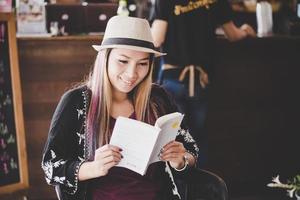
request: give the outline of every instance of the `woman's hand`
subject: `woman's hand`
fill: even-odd
[[[118,147],[111,145],[107,144],[99,148],[95,151],[94,161],[95,166],[94,170],[95,170],[96,177],[103,176],[105,176],[108,172],[110,168],[111,168],[119,163],[122,157],[121,153],[119,152],[123,151]]]
[[[88,162],[86,162],[82,164],[79,170],[79,179],[80,181],[98,177],[105,176],[111,168],[119,163],[122,158],[121,151],[123,150],[118,147],[111,145],[107,144],[99,148],[95,151],[94,161]]]
[[[171,141],[163,147],[162,151],[160,156],[161,160],[165,161],[169,161],[170,165],[174,168],[178,169],[182,169],[184,167],[185,163],[184,154],[185,156],[186,150],[182,143],[175,141]]]

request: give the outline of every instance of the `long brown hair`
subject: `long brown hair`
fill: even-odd
[[[112,86],[109,80],[108,75],[108,61],[110,53],[112,49],[106,49],[99,52],[95,61],[93,69],[86,83],[88,87],[91,91],[91,95],[87,117],[87,130],[90,136],[88,139],[92,144],[88,142],[87,145],[89,150],[92,154],[90,155],[91,157],[96,147],[102,146],[108,143],[111,135],[109,127],[110,121],[110,116],[112,97]],[[150,65],[148,73],[144,79],[130,92],[129,96],[133,102],[136,116],[137,120],[148,122],[150,119],[150,109],[149,102],[150,98],[152,81],[153,61],[154,56],[150,53]]]

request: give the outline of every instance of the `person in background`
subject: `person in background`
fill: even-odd
[[[207,133],[205,120],[206,120],[208,106],[207,95],[209,86],[211,81],[212,63],[214,55],[215,35],[216,26],[221,26],[225,34],[229,41],[237,41],[247,37],[255,37],[256,34],[252,27],[247,24],[237,27],[232,20],[230,4],[225,0],[197,0],[193,1],[187,0],[156,0],[154,6],[154,11],[151,17],[152,27],[151,27],[154,40],[154,45],[161,48],[167,54],[162,60],[160,78],[159,82],[163,85],[163,87],[173,95],[181,112],[186,114],[187,123],[193,136],[201,150],[199,155],[198,166],[204,167],[207,157]]]
[[[59,199],[89,199],[96,200],[100,199],[111,200],[132,200],[181,199],[175,182],[176,178],[192,170],[197,159],[199,149],[187,129],[180,129],[175,140],[165,145],[160,154],[161,161],[151,164],[148,168],[147,173],[143,176],[128,169],[116,166],[122,158],[122,149],[109,143],[113,128],[117,117],[123,116],[146,122],[153,125],[157,118],[163,115],[174,112],[178,109],[162,88],[152,83],[152,71],[154,57],[164,55],[155,50],[148,20],[126,16],[114,16],[108,22],[102,44],[93,46],[98,51],[93,70],[87,80],[79,86],[68,91],[63,95],[56,109],[50,125],[49,135],[43,152],[42,165],[47,183],[55,186]]]

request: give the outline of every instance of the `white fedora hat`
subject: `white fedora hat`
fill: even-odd
[[[150,26],[147,20],[139,18],[134,17],[122,16],[114,16],[110,18],[107,24],[104,36],[101,45],[93,45],[93,48],[98,51],[109,48],[122,48],[139,51],[155,54],[155,57],[161,56],[166,54],[155,50],[152,37],[151,32]]]

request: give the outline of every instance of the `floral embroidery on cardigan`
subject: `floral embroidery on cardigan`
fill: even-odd
[[[82,162],[83,161],[85,161],[85,159],[79,156],[78,155],[78,159]]]
[[[79,121],[81,114],[83,117],[83,125],[84,131],[83,129],[83,134],[80,134],[78,131],[77,134],[79,137],[79,144],[80,146],[82,140],[83,142],[83,147],[84,145],[83,152],[83,158],[79,156],[78,155],[78,159],[80,160],[80,162],[76,167],[74,176],[75,178],[74,185],[70,184],[70,186],[68,181],[67,181],[69,186],[74,187],[74,189],[71,193],[71,194],[75,194],[78,188],[78,182],[79,182],[78,178],[78,174],[80,166],[85,162],[86,158],[86,150],[87,146],[86,142],[87,132],[86,124],[87,106],[87,97],[88,99],[87,89],[84,89],[81,93],[82,98],[83,96],[83,108],[81,109],[77,109],[78,115],[78,119]]]
[[[46,180],[49,185],[53,174],[53,167],[51,163],[50,162],[46,162],[46,163],[42,165],[42,169],[44,170],[46,176],[45,177]]]
[[[65,177],[61,177],[55,176],[54,179],[55,182],[63,184],[66,179]]]
[[[199,153],[199,149],[195,141],[191,135],[188,130],[182,129],[181,128],[178,132],[178,136],[179,135],[183,136],[184,141],[188,144],[190,143],[194,143],[193,146],[193,147],[195,151],[196,152],[192,152],[188,150],[187,151],[187,152],[193,155],[196,160],[197,160]]]
[[[79,134],[81,133],[77,132],[76,133],[79,138],[79,144],[81,144],[81,143],[85,138],[84,134]]]
[[[56,155],[54,151],[52,150],[50,150],[52,159],[56,158]]]
[[[67,162],[62,159],[58,160],[59,161],[52,162],[56,157],[56,155],[54,151],[52,150],[50,150],[52,159],[51,157],[50,161],[45,162],[45,163],[46,164],[42,165],[42,167],[45,172],[46,176],[46,180],[49,185],[51,179],[53,175],[53,168],[56,168],[66,163]],[[56,182],[59,183],[61,183],[62,177],[61,178],[56,176],[52,179]]]
[[[80,116],[84,114],[83,109],[77,109],[78,114],[78,118],[79,120]]]
[[[181,129],[178,131],[178,135],[182,135],[184,138],[184,139],[187,143],[191,143],[195,142],[195,141],[188,131],[184,130],[185,129]]]
[[[53,162],[53,167],[58,168],[56,167],[60,167],[58,166],[64,164],[67,162],[62,159],[61,159],[55,162]]]

